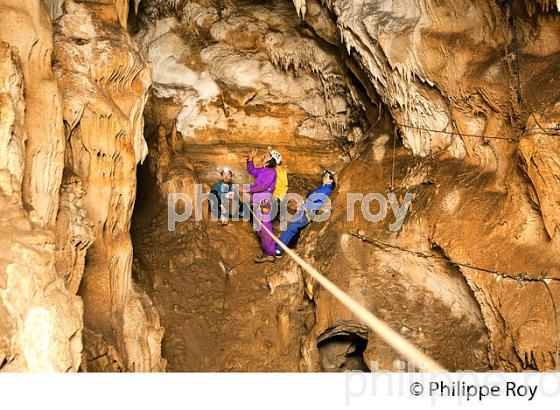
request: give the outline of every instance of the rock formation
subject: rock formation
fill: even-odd
[[[436,249],[453,263],[458,263],[478,302],[490,337],[490,363],[492,367],[518,370],[529,367],[540,369],[556,368],[558,361],[558,331],[556,299],[558,294],[558,242],[556,218],[558,199],[554,192],[558,147],[557,139],[559,99],[554,72],[558,72],[558,9],[547,2],[472,2],[454,1],[450,3],[419,1],[405,7],[398,2],[345,2],[329,1],[324,3],[337,27],[340,40],[360,71],[374,87],[391,114],[405,145],[413,154],[432,157],[427,163],[415,165],[398,163],[402,173],[394,189],[416,193],[414,212],[401,232],[390,240],[410,249],[414,240],[416,250]],[[463,161],[453,167],[453,182],[443,173],[450,156]],[[305,2],[297,1],[298,12],[305,18]],[[469,179],[485,175],[476,182]],[[473,164],[477,170],[470,170],[468,164]]]
[[[285,2],[255,4],[241,3],[223,8],[198,2],[142,2],[140,6],[140,30],[136,36],[154,70],[154,88],[146,110],[147,136],[155,135],[156,128],[161,125],[170,132],[174,123],[185,144],[185,154],[190,156],[199,170],[199,177],[206,182],[216,177],[216,165],[227,162],[238,173],[243,171],[245,155],[255,141],[282,149],[292,173],[308,172],[310,168],[319,170],[319,165],[342,167],[352,154],[335,148],[341,146],[349,149],[349,140],[360,140],[365,122],[360,113],[359,91],[345,75],[346,68],[330,44],[325,43],[301,27],[293,6]],[[295,153],[304,149],[308,155],[296,157]],[[231,145],[238,149],[227,149]]]
[[[149,67],[119,22],[119,8],[116,4],[78,3],[66,1],[64,14],[54,22],[55,44],[54,67],[59,86],[62,91],[63,113],[67,143],[66,165],[68,172],[81,180],[85,191],[84,206],[94,227],[95,240],[88,251],[88,261],[79,293],[84,300],[84,321],[87,327],[103,336],[108,343],[116,346],[122,355],[128,369],[145,371],[162,369],[159,346],[163,331],[159,324],[157,312],[135,287],[131,277],[132,249],[129,233],[129,228],[136,190],[136,164],[145,158],[146,146],[143,137],[143,110],[151,80]]]
[[[266,266],[251,263],[258,246],[248,223],[234,221],[224,228],[209,220],[184,222],[173,233],[167,229],[166,196],[177,191],[194,196],[194,183],[213,184],[222,166],[233,167],[235,182],[248,182],[244,159],[252,149],[272,146],[282,152],[292,191],[303,194],[317,183],[322,166],[338,170],[338,186],[328,221],[311,225],[298,239],[297,250],[331,280],[450,370],[547,370],[559,367],[560,165],[560,4],[546,0],[357,1],[321,0],[268,1],[144,0],[131,3],[119,0],[0,0],[0,371],[152,371],[177,370],[327,371],[408,368],[402,359],[286,257]],[[392,193],[400,205],[408,194],[413,200],[400,230],[391,230],[392,215],[374,223],[347,200],[348,193]],[[372,200],[364,209],[374,213],[380,210]]]
[[[57,21],[53,27],[45,5],[37,1],[14,2],[0,2],[2,53],[2,181],[3,239],[2,300],[2,344],[0,367],[7,370],[78,370],[108,370],[93,343],[104,345],[112,361],[124,363],[120,370],[157,371],[166,368],[160,354],[161,329],[158,315],[150,300],[131,281],[132,250],[129,229],[136,190],[136,164],[146,156],[142,115],[151,79],[149,67],[126,32],[127,7],[120,3],[75,3],[67,0],[62,7],[50,4]],[[85,352],[82,362],[82,331],[84,324],[89,330],[84,334]]]
[[[52,48],[52,33],[49,19],[43,4],[34,1],[14,2],[1,1],[0,6],[0,208],[0,239],[2,250],[0,269],[0,368],[12,371],[74,371],[78,369],[82,347],[82,303],[79,297],[67,290],[55,267],[55,236],[53,230],[58,209],[64,147],[59,95],[50,64]]]

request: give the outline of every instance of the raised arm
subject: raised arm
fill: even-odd
[[[249,155],[247,159],[247,172],[252,176],[255,178],[258,176],[258,172],[259,168],[255,167],[254,164],[254,158],[257,154],[257,150],[253,149]]]
[[[247,172],[252,176],[255,178],[257,178],[258,174],[258,168],[254,166],[254,164],[253,159],[247,159]]]

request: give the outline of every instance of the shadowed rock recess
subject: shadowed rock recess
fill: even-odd
[[[253,264],[259,243],[248,221],[232,221],[226,226],[210,220],[205,208],[203,221],[187,220],[168,231],[167,194],[181,192],[193,195],[196,182],[209,189],[224,165],[233,169],[235,182],[250,182],[244,161],[251,150],[273,147],[282,153],[291,192],[302,194],[319,184],[322,167],[338,171],[329,220],[311,224],[298,239],[295,251],[352,297],[449,370],[553,370],[560,366],[560,5],[554,0],[293,0],[133,0],[0,0],[0,371],[281,371],[408,370],[410,365],[286,256],[272,263]],[[413,199],[399,231],[389,227],[395,220],[390,207],[386,219],[371,223],[346,194],[391,193],[402,203],[408,193]]]

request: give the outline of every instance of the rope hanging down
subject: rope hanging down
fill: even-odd
[[[362,321],[375,333],[390,346],[403,356],[417,365],[428,371],[435,372],[447,371],[442,366],[418,349],[390,327],[383,321],[370,312],[319,272],[279,240],[261,221],[249,206],[251,213],[262,229],[264,229],[283,250],[288,255],[312,277]]]

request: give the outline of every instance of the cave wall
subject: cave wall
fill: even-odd
[[[344,229],[345,234],[332,244],[336,255],[348,259],[364,246],[351,235],[346,237],[352,244],[342,244],[350,229],[383,239],[396,247],[439,255],[453,263],[463,263],[459,267],[478,303],[489,336],[488,357],[482,361],[492,367],[511,370],[556,368],[558,357],[558,268],[557,181],[559,148],[557,135],[560,98],[557,86],[560,45],[557,29],[560,17],[554,2],[477,2],[463,1],[439,2],[422,0],[411,2],[382,2],[294,1],[300,15],[321,36],[336,26],[339,43],[353,59],[351,66],[361,80],[372,84],[393,118],[407,152],[385,152],[386,156],[398,155],[394,179],[390,164],[376,166],[375,146],[363,152],[367,162],[380,172],[374,175],[360,163],[352,164],[346,172],[355,176],[365,174],[378,181],[380,193],[394,189],[400,193],[414,192],[413,212],[399,233],[389,235],[362,220],[357,224],[334,220],[323,229]],[[348,319],[348,313],[336,313],[327,295],[317,296],[318,335],[334,322]],[[376,249],[370,258],[377,271],[369,273],[378,280],[396,269],[379,261],[379,254],[388,254],[391,259],[411,259],[410,255],[394,248]],[[350,289],[353,295],[364,298],[362,286],[354,287],[350,281],[364,276],[358,273],[347,278],[327,264],[325,270]],[[429,279],[435,266],[421,268],[402,262],[397,271],[408,276],[420,271]],[[359,188],[359,178],[345,176],[355,182],[348,190],[371,191],[371,187]],[[319,255],[318,264],[337,259]],[[313,345],[309,343],[308,355],[317,354]],[[423,258],[412,257],[418,266],[424,263]],[[436,298],[444,298],[445,291],[435,291]],[[409,154],[428,159],[419,162]],[[457,365],[441,358],[450,368]],[[369,357],[380,357],[369,350]]]
[[[22,197],[24,201],[32,208],[31,213],[41,225],[54,225],[58,209],[60,181],[62,177],[64,146],[60,96],[51,66],[51,58],[53,47],[52,29],[50,20],[42,2],[28,1],[16,4],[7,0],[2,2],[2,21],[0,32],[1,39],[17,49],[20,56],[21,66],[25,79],[26,112],[24,126],[27,137],[24,164]]]
[[[358,97],[361,91],[348,79],[346,69],[335,47],[301,26],[292,4],[288,2],[234,2],[221,4],[208,2],[145,1],[140,3],[135,35],[153,68],[155,86],[145,109],[146,133],[149,143],[157,150],[157,127],[166,132],[169,141],[173,132],[184,144],[182,154],[190,159],[200,181],[209,182],[218,177],[217,170],[227,164],[241,178],[249,178],[245,173],[245,157],[255,145],[265,149],[269,144],[283,153],[286,166],[291,173],[319,172],[321,165],[341,169],[356,152],[355,146],[363,139],[365,124],[362,103]]]
[[[388,111],[404,148],[391,149],[393,142],[382,122],[365,144],[354,144],[350,162],[340,176],[341,192],[394,192],[414,194],[413,211],[400,232],[392,234],[385,228],[360,219],[351,223],[344,220],[346,205],[343,195],[334,206],[340,210],[328,223],[310,230],[297,247],[338,284],[451,369],[552,369],[557,366],[558,230],[558,142],[557,135],[559,101],[558,86],[559,50],[557,7],[550,2],[390,1],[370,2],[294,1],[302,22],[292,35],[331,51],[341,73],[352,79],[342,93],[358,93],[352,103],[362,109],[359,114],[375,124],[365,102]],[[241,116],[255,115],[251,104],[264,97],[270,107],[276,102],[259,91],[246,99],[246,71],[220,65],[221,60],[203,61],[210,51],[226,48],[244,63],[258,55],[263,29],[267,61],[297,78],[308,74],[290,66],[315,67],[312,52],[296,58],[281,47],[266,50],[267,27],[278,29],[270,15],[295,17],[278,2],[275,6],[244,2],[227,2],[218,6],[202,2],[146,2],[141,3],[139,40],[155,67],[156,91],[153,105],[148,102],[147,121],[152,131],[161,123],[170,135],[183,135],[190,170],[210,182],[220,164],[243,166],[238,146],[227,147],[228,141],[243,141],[243,135],[258,135],[258,145],[277,144],[287,151],[287,167],[308,175],[317,171],[315,154],[301,148],[291,153],[289,145],[300,147],[299,135],[287,126],[279,133],[242,126]],[[301,370],[318,370],[320,361],[316,340],[339,323],[356,319],[326,294],[308,282],[307,292],[315,304],[315,324],[302,346]],[[389,369],[399,358],[371,334],[365,357]],[[201,95],[199,88],[239,96],[235,99]],[[366,238],[380,238],[397,248],[376,249]],[[284,286],[291,286],[291,270],[282,270],[275,275]],[[181,156],[162,149],[164,169]],[[194,129],[185,129],[179,118],[187,107]],[[173,56],[163,47],[171,43],[185,51],[181,57]],[[399,248],[440,256],[438,262],[403,251]],[[168,138],[157,144],[154,131],[154,157],[158,155],[159,145],[169,145]],[[195,80],[181,84],[170,72]],[[241,23],[242,29],[224,33],[223,28]],[[220,121],[231,118],[224,134]],[[254,20],[267,7],[269,16]],[[152,171],[165,178],[156,164]],[[352,135],[343,135],[347,142],[353,142]],[[441,346],[454,346],[454,354]],[[208,122],[210,111],[216,122]]]
[[[84,299],[84,320],[87,327],[103,335],[110,344],[114,344],[122,354],[128,369],[144,371],[163,369],[158,345],[164,331],[159,324],[157,313],[151,304],[133,284],[131,275],[132,249],[129,231],[136,190],[136,164],[145,158],[146,146],[143,137],[143,109],[151,82],[151,73],[149,67],[119,20],[119,8],[117,4],[77,3],[66,1],[64,14],[54,22],[55,49],[54,54],[54,68],[63,97],[63,114],[68,142],[66,160],[67,171],[79,177],[86,193],[83,202],[93,226],[96,239],[87,252],[88,261],[79,293]]]
[[[1,257],[0,271],[0,369],[12,371],[76,371],[81,362],[83,305],[81,299],[67,289],[55,266],[55,241],[54,228],[59,205],[59,190],[62,175],[64,146],[60,98],[50,63],[53,44],[50,20],[43,4],[35,1],[1,1],[0,6],[0,207],[2,211],[0,226]]]
[[[2,221],[1,307],[3,332],[0,353],[0,368],[7,370],[97,371],[102,370],[159,371],[166,368],[159,351],[163,329],[150,299],[134,285],[131,274],[132,248],[129,232],[136,191],[136,166],[146,155],[142,114],[151,80],[150,68],[127,33],[128,2],[75,2],[1,1],[0,6],[0,32],[2,64],[0,75],[2,91]],[[52,23],[49,10],[57,21]]]
[[[408,2],[351,2],[325,1],[320,5],[315,0],[308,2],[299,0],[294,2],[299,14],[319,35],[334,24],[337,29],[340,47],[346,49],[362,81],[373,85],[397,125],[404,144],[416,156],[451,156],[475,164],[483,170],[496,172],[495,189],[514,191],[522,184],[515,170],[518,166],[518,154],[525,159],[534,150],[522,148],[535,145],[533,141],[558,124],[558,76],[554,74],[558,68],[560,53],[560,40],[557,28],[559,16],[558,6],[549,1],[530,1],[496,2],[455,0],[443,3],[427,0]],[[534,172],[544,175],[551,173],[541,161],[536,160],[534,166],[542,170],[526,173],[532,181],[531,188],[541,192],[537,201],[551,239],[558,230],[556,211],[551,209],[542,192],[543,178],[554,184],[549,177],[535,178]],[[549,141],[553,150],[557,151],[554,141]],[[313,13],[307,15],[307,4]],[[317,14],[331,18],[316,18]]]
[[[333,213],[327,223],[314,225],[297,248],[323,273],[406,337],[412,340],[450,370],[468,369],[472,370],[497,369],[512,371],[527,369],[547,370],[556,368],[558,331],[558,253],[555,244],[548,239],[542,219],[528,198],[513,198],[492,189],[495,173],[481,173],[479,168],[454,159],[440,161],[412,159],[404,148],[397,149],[395,157],[394,191],[401,203],[406,192],[413,195],[412,204],[400,232],[390,233],[388,225],[396,220],[390,211],[384,220],[374,223],[367,221],[356,206],[356,219],[350,222],[346,220],[346,192],[387,192],[390,186],[393,160],[391,148],[386,147],[386,155],[377,158],[375,149],[366,150],[364,160],[351,163],[340,176],[339,191],[333,202]],[[319,355],[315,340],[341,322],[358,320],[311,280],[307,280],[307,293],[315,302],[316,325],[303,345],[302,369],[318,370]],[[395,369],[395,362],[403,359],[370,333],[368,347],[364,353],[367,363],[376,363],[379,368]],[[371,212],[378,212],[373,202]]]
[[[400,127],[404,142],[414,154],[424,156],[446,150],[459,159],[467,156],[483,166],[496,169],[499,147],[493,147],[493,141],[471,140],[459,134],[506,135],[521,121],[524,126],[528,114],[555,101],[550,92],[536,93],[530,82],[542,75],[547,78],[555,65],[558,51],[557,12],[555,6],[545,7],[539,2],[476,2],[456,0],[444,3],[426,0],[410,2],[340,2],[336,1],[322,1],[323,13],[331,17],[331,21],[319,20],[308,15],[306,4],[313,10],[321,6],[315,2],[295,1],[298,12],[307,23],[317,27],[316,32],[321,33],[324,26],[336,24],[340,45],[344,47],[373,85],[390,111],[396,123],[434,130],[446,131],[450,134]],[[519,57],[520,85],[516,82],[517,61]],[[519,107],[518,90],[523,98]]]

